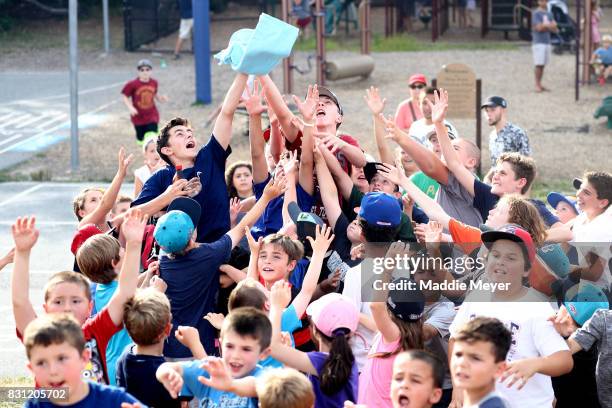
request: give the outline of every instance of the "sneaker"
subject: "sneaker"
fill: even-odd
[[[176,60],[177,60],[181,58],[181,55],[179,54],[174,54],[174,55],[173,59]]]

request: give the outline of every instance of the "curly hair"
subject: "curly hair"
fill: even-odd
[[[226,184],[228,192],[229,198],[234,198],[239,197],[238,192],[233,183],[234,173],[240,168],[247,168],[252,173],[253,172],[251,164],[247,162],[243,161],[239,161],[230,165],[226,171],[225,176]]]

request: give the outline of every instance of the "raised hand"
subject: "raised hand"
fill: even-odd
[[[303,103],[296,95],[292,96],[293,100],[297,107],[304,121],[308,124],[312,124],[313,119],[316,111],[316,108],[319,102],[319,94],[317,85],[315,84],[314,86],[310,85],[308,87],[307,95]]]
[[[249,227],[245,226],[245,234],[249,246],[249,250],[251,254],[255,254],[259,253],[263,240],[264,239],[260,236],[256,242],[254,238],[252,235]]]
[[[299,167],[299,162],[297,156],[297,150],[292,151],[288,152],[288,155],[284,161],[283,166],[283,168],[284,174],[288,176],[293,174],[297,174]]]
[[[287,187],[287,178],[283,175],[276,174],[274,178],[268,182],[268,183],[265,187],[263,192],[263,196],[271,200],[281,195],[286,191]]]
[[[434,104],[429,99],[425,99],[427,104],[430,106],[432,114],[432,118],[431,118],[434,123],[443,123],[445,119],[447,113],[448,107],[448,92],[441,88],[439,92],[435,92],[434,97]]]
[[[163,279],[156,275],[152,277],[151,281],[149,286],[162,293],[165,293],[167,289],[168,285],[167,284]]]
[[[216,313],[210,312],[206,315],[205,315],[203,319],[208,321],[216,330],[220,330],[223,324],[224,320],[224,315],[220,313]]]
[[[442,231],[443,229],[442,224],[436,221],[429,221],[425,229],[425,239],[427,243],[439,243],[441,240]]]
[[[124,147],[121,147],[118,152],[118,172],[124,176],[127,174],[127,170],[129,166],[133,160],[134,156],[135,155],[131,154],[126,157],[126,152]]]
[[[283,280],[279,280],[273,284],[270,294],[270,302],[271,306],[275,307],[281,311],[285,309],[289,304],[291,300],[291,289],[288,282]]]
[[[14,258],[15,248],[13,247],[2,257],[0,259],[0,270],[4,268],[4,266],[5,266],[13,262]]]
[[[197,329],[193,327],[189,326],[179,326],[175,331],[175,336],[178,341],[183,345],[191,350],[194,347],[199,345],[200,343],[199,333]]]
[[[414,206],[414,200],[412,200],[408,194],[404,194],[402,197],[403,208],[403,212],[410,218],[412,218],[412,214]]]
[[[324,225],[322,226],[317,225],[315,239],[309,236],[307,238],[310,243],[313,250],[313,254],[324,254],[333,240],[335,236],[332,232],[332,228]]]
[[[142,213],[141,209],[135,208],[131,208],[126,214],[124,218],[124,222],[122,224],[121,229],[127,243],[133,243],[140,244],[143,238],[144,232],[148,218],[148,215]]]
[[[401,138],[407,135],[399,129],[396,124],[392,117],[385,118],[385,116],[381,113],[378,117],[384,122],[385,126],[385,132],[386,130],[385,138],[398,142]]]
[[[366,95],[363,97],[366,103],[372,114],[376,116],[382,114],[385,106],[386,101],[385,97],[381,99],[378,88],[372,86],[368,89],[366,89]]]
[[[241,202],[240,198],[236,197],[230,199],[229,203],[230,211],[230,223],[232,227],[236,225],[237,218],[241,208]]]
[[[208,372],[210,376],[210,379],[199,375],[198,381],[207,386],[222,391],[230,391],[233,383],[233,380],[229,370],[222,359],[217,357],[208,357],[200,367]]]
[[[246,89],[247,98],[245,101],[245,106],[248,114],[252,116],[261,115],[266,109],[262,102],[263,90],[259,81],[256,79],[253,83],[253,89],[252,93],[247,84]]]
[[[19,217],[13,225],[12,228],[12,233],[16,251],[26,252],[31,250],[36,243],[39,236],[39,230],[37,230],[35,225],[36,219],[33,215],[32,217]]]
[[[339,151],[346,147],[349,144],[338,137],[334,135],[327,135],[329,136],[325,136],[322,140],[326,147],[334,154]]]
[[[563,337],[568,337],[578,329],[578,326],[569,313],[564,305],[562,305],[556,315],[551,316],[548,320],[551,321],[556,331]]]
[[[351,248],[350,252],[351,260],[363,259],[363,258],[365,254],[365,246],[364,244],[360,244],[356,246],[352,248]]]
[[[378,173],[393,183],[397,185],[401,185],[406,177],[404,171],[395,166],[385,163],[378,165],[377,166]]]
[[[330,293],[335,291],[340,281],[340,271],[339,269],[334,272],[335,273],[330,274],[327,278],[320,283],[321,290],[326,293]]]

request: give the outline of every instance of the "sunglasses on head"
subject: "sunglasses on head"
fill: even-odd
[[[409,88],[414,89],[424,89],[426,86],[423,84],[414,84],[409,86],[411,87]]]

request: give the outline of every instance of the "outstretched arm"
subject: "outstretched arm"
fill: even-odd
[[[268,169],[265,154],[265,141],[263,136],[261,116],[265,109],[261,99],[263,91],[260,87],[259,81],[255,80],[253,84],[253,92],[246,86],[247,98],[245,102],[246,109],[249,116],[249,136],[250,150],[253,169],[253,182],[257,184],[265,181],[268,175]]]
[[[390,164],[394,162],[394,155],[385,138],[385,124],[382,115],[385,105],[386,99],[381,98],[378,89],[372,86],[366,92],[364,99],[372,115],[374,130],[374,134],[381,162]]]
[[[409,179],[405,175],[405,174],[396,167],[385,164],[378,166],[379,173],[392,182],[403,187],[411,198],[422,208],[430,219],[438,222],[448,229],[448,226],[451,218],[442,208],[437,202],[424,193]]]
[[[122,325],[125,303],[135,294],[138,284],[138,279],[140,267],[140,252],[146,223],[148,219],[148,215],[144,214],[138,209],[131,209],[125,216],[122,226],[122,232],[126,241],[126,246],[123,261],[118,280],[118,288],[108,304],[108,311],[113,323],[117,326]]]
[[[349,199],[353,187],[353,183],[350,176],[343,170],[335,156],[320,142],[317,143],[316,139],[315,143],[319,148],[321,154],[326,163],[328,168],[332,175],[336,183],[338,189],[340,193],[345,200]]]
[[[314,156],[316,172],[322,201],[326,212],[329,224],[333,230],[335,227],[337,221],[342,212],[338,199],[338,191],[334,181],[320,150],[318,146],[315,149]]]
[[[12,233],[15,246],[14,268],[11,278],[11,296],[13,312],[17,331],[23,335],[25,329],[30,322],[36,318],[36,314],[31,303],[29,296],[29,267],[30,253],[38,238],[39,232],[35,226],[35,217],[21,217],[16,220],[12,227]]]
[[[314,145],[313,134],[314,129],[315,111],[319,100],[318,89],[316,85],[308,87],[307,96],[304,103],[294,96],[294,100],[303,118],[301,124],[299,118],[295,117],[293,122],[301,129],[303,133],[301,155],[299,165],[299,181],[300,185],[308,194],[313,195],[314,191],[313,156],[313,149]]]
[[[87,224],[96,224],[96,225],[104,223],[108,214],[112,209],[117,199],[122,183],[126,176],[128,167],[131,163],[133,159],[133,153],[126,157],[125,149],[121,147],[118,153],[118,167],[117,172],[108,189],[104,193],[101,200],[93,212],[82,218],[78,225],[78,229]]]
[[[268,75],[258,77],[264,87],[264,91],[267,102],[276,114],[285,137],[290,142],[294,142],[298,135],[299,130],[292,122],[293,114],[289,109],[276,85]]]
[[[441,147],[442,153],[449,169],[468,192],[473,196],[475,195],[474,186],[475,175],[471,172],[461,163],[448,135],[447,129],[444,123],[444,121],[448,107],[448,94],[446,90],[442,89],[435,94],[435,104],[433,104],[427,98],[426,100],[432,111],[432,119],[435,125],[436,133]]]
[[[219,144],[226,150],[229,146],[232,134],[232,124],[235,111],[238,106],[239,102],[247,81],[248,76],[246,74],[238,73],[234,80],[226,95],[219,114],[215,122],[213,130],[213,134]]]
[[[443,184],[447,184],[449,170],[433,152],[415,140],[406,133],[399,129],[396,124],[391,118],[387,119],[380,115],[380,120],[384,121],[384,125],[386,129],[386,138],[393,140],[413,159],[421,171],[430,177]],[[394,161],[389,162],[389,164],[393,163]]]

